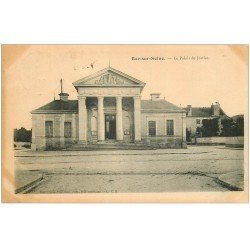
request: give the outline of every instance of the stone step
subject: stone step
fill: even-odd
[[[114,144],[109,143],[107,144],[90,144],[84,145],[80,144],[76,144],[64,150],[69,151],[84,151],[101,150],[151,150],[155,149],[155,148],[149,145],[139,144],[126,144],[112,143]]]

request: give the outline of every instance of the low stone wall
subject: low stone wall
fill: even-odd
[[[142,138],[142,142],[145,144],[159,148],[186,148],[187,146],[186,141],[183,141],[182,137],[162,137],[159,136],[155,137],[144,137]]]
[[[196,138],[196,142],[195,143],[195,138],[192,138],[192,142],[193,144],[202,145],[225,145],[226,141],[226,138],[228,137],[203,137],[201,138]]]
[[[226,140],[226,147],[235,147],[244,148],[244,136],[239,136],[237,137],[227,137]]]
[[[225,145],[228,147],[244,147],[244,136],[239,136],[237,137],[208,137],[196,138],[196,142],[194,137],[193,139],[192,137],[192,144],[203,145]]]

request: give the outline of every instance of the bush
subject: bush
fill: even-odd
[[[213,118],[215,119],[204,119],[202,122],[201,132],[203,137],[207,137],[218,136],[219,132],[218,118]]]
[[[236,132],[237,130],[237,135],[240,136],[244,136],[244,118],[243,116],[239,116],[236,120],[237,127]]]
[[[244,117],[242,116],[240,116],[235,119],[230,118],[222,120],[221,125],[222,123],[222,135],[225,136],[244,136]]]
[[[31,130],[26,130],[26,129],[22,127],[19,129],[14,129],[14,141],[19,142],[31,142],[31,138],[32,132]]]

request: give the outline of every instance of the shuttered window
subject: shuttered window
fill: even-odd
[[[53,122],[51,121],[45,121],[45,136],[48,137],[53,137]]]
[[[167,135],[174,135],[174,121],[172,120],[167,120]]]
[[[148,132],[149,136],[156,136],[156,121],[149,121],[148,124]]]
[[[72,134],[71,133],[72,129],[71,126],[71,122],[64,122],[64,137],[67,138],[71,138]]]

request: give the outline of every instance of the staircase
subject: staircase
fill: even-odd
[[[63,150],[70,151],[88,151],[107,150],[151,150],[156,149],[152,146],[141,143],[128,143],[112,141],[105,141],[105,143],[89,144],[83,145],[85,144],[75,144],[68,148],[67,148]]]

